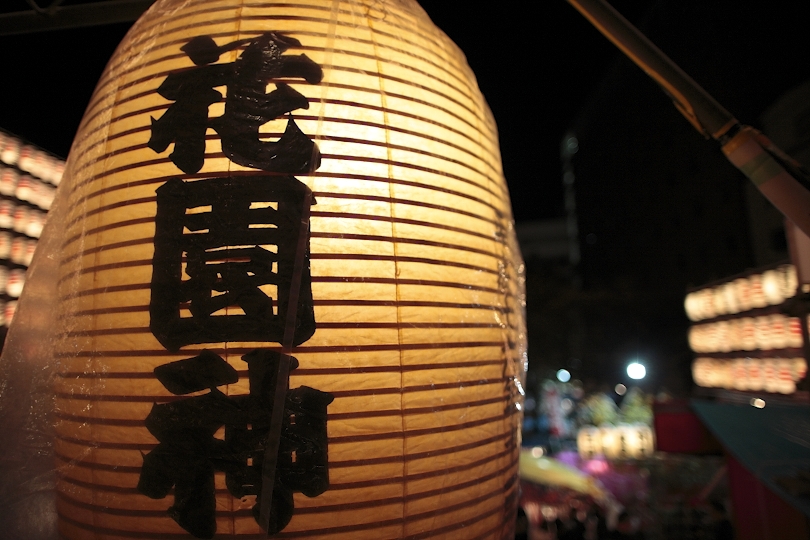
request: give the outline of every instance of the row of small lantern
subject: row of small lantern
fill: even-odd
[[[794,265],[787,264],[767,271],[736,279],[714,287],[710,287],[695,291],[687,295],[685,301],[685,307],[686,313],[690,320],[695,321],[710,319],[720,316],[744,312],[753,309],[782,304],[786,300],[794,296],[796,292],[798,283]]]
[[[746,317],[692,326],[689,331],[689,343],[692,350],[697,353],[706,353],[763,350],[775,350],[801,347],[803,342],[801,324],[801,319],[780,314],[772,314],[758,317]]]
[[[17,204],[10,200],[0,200],[0,228],[12,230],[28,236],[32,238],[39,238],[46,219],[46,213],[32,208],[24,204]]]
[[[61,181],[65,165],[64,161],[22,141],[13,135],[0,131],[0,200],[0,326],[10,324],[16,310],[17,301],[23,290],[26,278],[26,268],[30,265],[49,210],[55,197],[56,187]]]
[[[5,302],[0,299],[0,326],[8,325],[13,318],[16,311],[17,305],[17,300],[13,300]]]
[[[20,236],[16,236],[6,231],[0,231],[0,260],[9,260],[13,263],[25,266],[29,266],[33,257],[37,244],[37,240]]]
[[[15,166],[22,171],[56,186],[60,183],[65,166],[64,161],[41,150],[31,145],[24,144],[21,140],[10,134],[0,131],[0,161],[10,166]]]
[[[20,296],[24,287],[26,278],[26,270],[18,268],[16,269],[10,269],[5,266],[0,265],[0,295],[6,295],[16,299]]]
[[[807,363],[803,357],[789,358],[751,358],[721,359],[701,357],[693,362],[692,371],[693,379],[698,386],[745,391],[763,391],[784,394],[793,394],[796,390],[796,383],[806,377]]]
[[[600,455],[610,459],[640,459],[653,456],[654,450],[654,437],[652,429],[648,425],[638,424],[630,425],[606,426],[601,427],[587,426],[580,428],[577,435],[577,446],[580,456],[584,459],[591,459]]]
[[[15,168],[0,166],[0,195],[8,197],[13,197],[19,200],[28,202],[42,209],[47,211],[52,204],[55,195],[56,187],[43,180],[38,179],[28,174],[20,174]]]

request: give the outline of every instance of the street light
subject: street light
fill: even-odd
[[[635,380],[639,380],[643,379],[646,375],[646,369],[644,365],[639,362],[635,361],[627,365],[627,374],[630,378]]]
[[[568,382],[571,378],[570,372],[565,369],[561,369],[557,371],[556,376],[559,381],[564,383]]]

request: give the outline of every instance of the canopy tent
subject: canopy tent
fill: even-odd
[[[810,518],[810,428],[810,406],[802,404],[788,405],[782,404],[758,403],[763,408],[747,405],[709,402],[692,400],[692,408],[712,433],[721,441],[723,445],[746,469],[797,510]]]

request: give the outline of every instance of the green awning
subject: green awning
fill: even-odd
[[[691,406],[706,426],[721,442],[726,449],[753,474],[772,490],[806,516],[810,517],[810,405],[765,404],[763,408],[745,404],[730,404],[693,400]]]

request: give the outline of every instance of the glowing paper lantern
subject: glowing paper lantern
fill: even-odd
[[[525,361],[521,268],[492,117],[460,52],[413,1],[209,1],[159,0],[134,26],[108,65],[82,121],[43,241],[59,254],[55,313],[40,356],[58,359],[55,413],[59,534],[66,539],[121,537],[166,538],[206,537],[229,538],[260,537],[260,522],[282,530],[282,537],[332,539],[451,537],[511,538],[517,495],[520,389]],[[178,434],[183,422],[196,434],[210,428],[207,454]],[[235,458],[216,454],[224,448],[233,453],[237,439],[250,447]],[[314,412],[305,407],[310,390],[321,408]],[[279,464],[274,480],[266,480],[271,458]],[[180,415],[199,404],[200,415]]]
[[[694,382],[699,386],[705,387],[709,387],[713,386],[713,375],[711,361],[707,358],[698,358],[693,361],[692,368],[692,374]]]
[[[783,294],[783,289],[782,284],[783,280],[778,269],[774,269],[764,272],[762,275],[762,292],[768,304],[773,305],[777,305],[783,302],[785,298]]]
[[[731,314],[739,313],[740,309],[739,302],[736,292],[736,287],[730,282],[719,287],[720,291],[724,298],[725,304],[727,307],[727,312]]]
[[[746,317],[739,320],[741,340],[740,344],[743,351],[752,351],[757,348],[756,329],[755,319],[751,317]]]
[[[793,359],[793,368],[794,380],[797,381],[804,379],[807,373],[807,361],[803,358],[799,357]]]
[[[750,301],[751,308],[758,308],[765,307],[768,303],[763,290],[762,274],[754,274],[748,277]]]
[[[580,428],[577,434],[577,446],[579,454],[583,459],[591,459],[603,453],[602,448],[602,441],[599,428],[592,426],[585,426]]]
[[[744,278],[738,278],[733,283],[736,288],[738,301],[741,311],[748,311],[753,307],[750,283],[748,279]]]
[[[650,427],[642,424],[627,425],[623,424],[618,426],[605,426],[601,427],[587,426],[580,428],[577,435],[577,445],[580,456],[584,459],[591,459],[600,454],[610,459],[639,459],[651,457],[654,451],[654,440],[653,433]]]
[[[689,294],[685,297],[684,304],[684,308],[688,318],[692,321],[695,322],[701,319],[699,295],[695,292]]]
[[[788,324],[787,336],[787,346],[795,348],[801,347],[803,342],[803,338],[801,324],[801,320],[797,317],[788,318],[787,326]]]
[[[599,428],[599,434],[602,453],[609,458],[615,458],[621,456],[621,439],[620,434],[614,426],[604,426]]]
[[[616,428],[620,435],[621,439],[621,448],[620,457],[625,457],[639,459],[651,457],[654,451],[654,442],[652,429],[648,426],[644,425],[629,425]]]
[[[780,388],[779,375],[779,359],[768,358],[762,360],[763,366],[764,385],[763,386],[764,390],[773,393],[778,393]]]
[[[765,350],[771,349],[771,325],[768,317],[756,317],[754,320],[754,337],[756,344],[756,349]]]
[[[748,388],[753,391],[758,391],[763,389],[765,383],[763,375],[762,363],[761,359],[753,359],[749,358],[746,359],[748,375]]]

